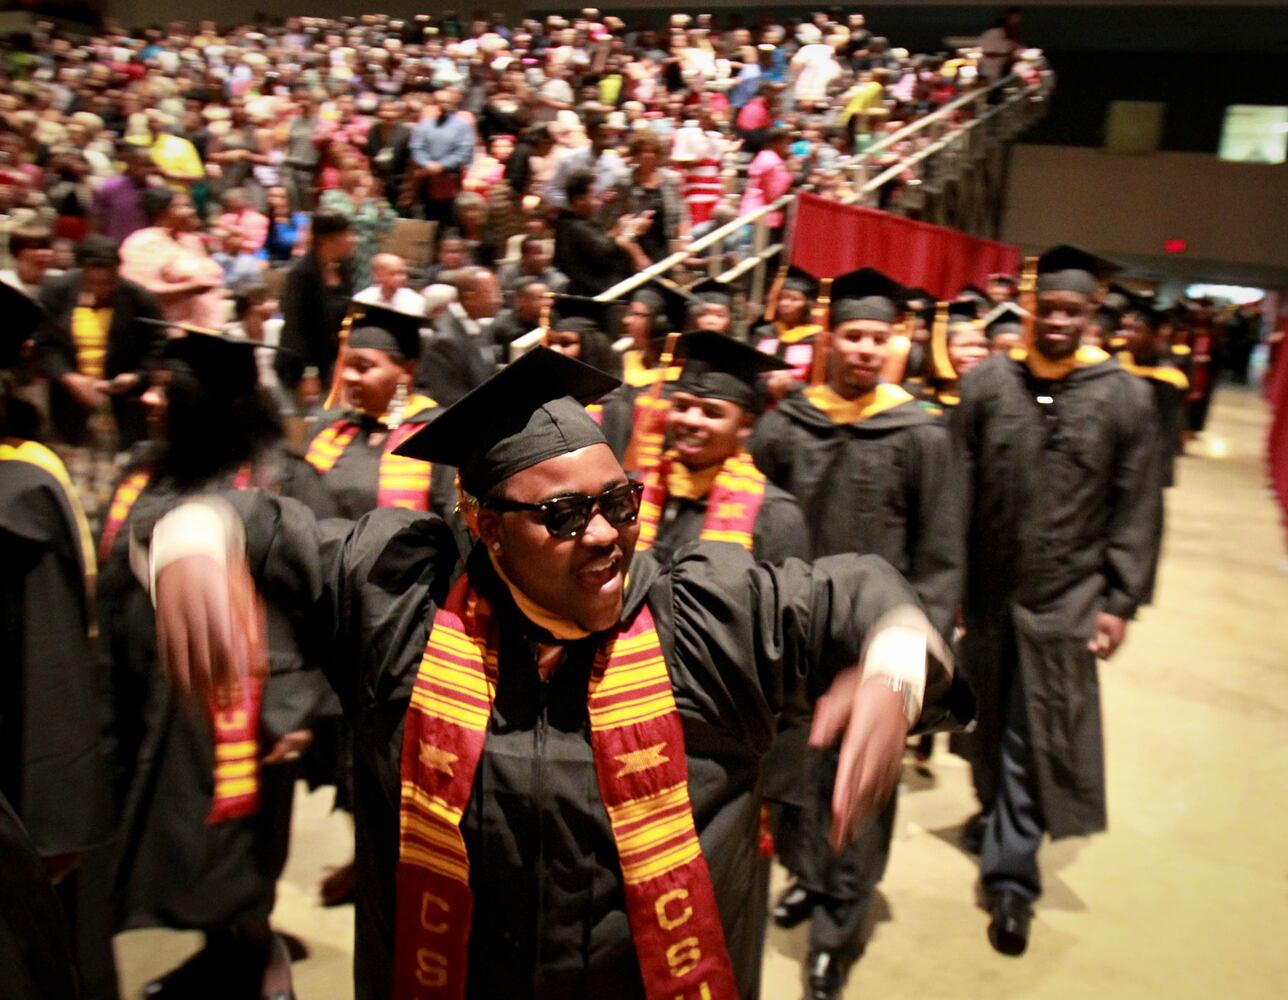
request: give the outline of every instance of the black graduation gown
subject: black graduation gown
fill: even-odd
[[[468,571],[502,616],[499,681],[488,738],[462,825],[475,895],[468,994],[472,997],[640,997],[642,989],[623,905],[618,862],[607,816],[599,797],[587,731],[586,684],[597,640],[574,643],[550,682],[540,682],[529,637],[532,633],[494,577],[484,552],[474,549]],[[802,683],[824,686],[837,668],[857,661],[866,632],[883,614],[916,600],[904,582],[882,560],[842,557],[810,565],[792,559],[779,568],[756,564],[735,545],[703,542],[684,551],[665,573],[647,552],[634,559],[626,603],[628,617],[647,599],[657,622],[684,730],[694,815],[736,973],[748,996],[763,927],[748,904],[757,843],[760,760],[772,740],[784,692]],[[393,955],[400,756],[404,715],[436,606],[442,601],[457,561],[450,533],[438,519],[403,511],[377,510],[355,525],[316,521],[298,504],[242,492],[227,496],[245,523],[248,556],[266,593],[296,610],[330,656],[323,662],[355,726],[358,893],[355,975],[360,1000],[388,996]],[[931,668],[924,722],[941,723],[960,692],[938,659]]]
[[[145,489],[117,537],[101,579],[100,604],[117,708],[118,787],[124,803],[115,878],[118,929],[155,926],[209,930],[267,918],[274,903],[276,883],[286,859],[296,766],[289,763],[260,768],[260,809],[252,816],[212,825],[206,823],[214,788],[214,751],[207,721],[191,706],[175,700],[157,656],[152,602],[129,568],[128,539],[140,511],[173,505],[179,497],[170,483],[154,479]],[[304,669],[304,645],[286,614],[270,600],[267,605],[270,675],[264,687],[258,738],[261,757],[286,733],[307,728],[329,693],[317,674]],[[257,461],[256,476],[284,495],[298,498],[322,514],[335,514],[334,506],[313,469],[283,449],[275,449]],[[208,484],[211,489],[228,487],[232,474]],[[133,467],[155,457],[155,445]]]
[[[798,391],[762,420],[751,446],[759,468],[773,481],[794,493],[808,515],[815,557],[843,552],[881,555],[905,575],[922,600],[936,628],[948,639],[955,623],[961,585],[960,494],[953,484],[947,431],[917,400],[909,400],[852,424],[837,424]],[[779,812],[776,836],[780,857],[802,886],[840,903],[811,921],[811,945],[814,949],[852,953],[867,904],[887,865],[895,811],[893,798],[838,857],[826,846],[837,752],[808,749],[809,707],[797,703],[771,758],[766,794],[790,807]]]
[[[0,790],[22,820],[38,855],[85,854],[80,865],[56,890],[70,916],[76,951],[88,997],[115,996],[115,971],[111,949],[106,877],[100,872],[100,851],[111,836],[115,817],[110,792],[110,690],[96,664],[80,537],[67,495],[55,476],[27,461],[0,460]]]
[[[801,509],[793,497],[785,491],[767,482],[764,497],[753,526],[752,539],[754,560],[777,564],[789,558],[808,559],[808,532]],[[656,559],[663,564],[668,564],[683,547],[698,540],[703,529],[708,508],[707,497],[696,500],[669,498],[663,510],[652,550]]]
[[[950,414],[954,446],[967,479],[969,511],[962,660],[978,696],[978,727],[973,733],[955,737],[953,746],[971,759],[981,802],[992,803],[997,791],[1001,733],[1009,690],[1004,673],[1008,662],[1018,665],[1025,693],[1029,728],[1047,831],[1054,837],[1090,834],[1106,827],[1101,723],[1095,657],[1087,648],[1099,610],[1130,619],[1144,600],[1156,555],[1160,494],[1155,448],[1157,435],[1150,390],[1111,359],[1076,370],[1058,383],[1035,383],[1023,362],[995,354],[962,379],[962,401]],[[1034,395],[1052,394],[1057,418],[1044,414]]]
[[[75,960],[66,923],[39,856],[20,820],[4,796],[0,793],[0,974],[5,1000],[76,1000],[79,996]]]

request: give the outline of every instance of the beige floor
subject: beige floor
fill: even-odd
[[[1288,996],[1288,601],[1284,540],[1261,468],[1266,411],[1253,393],[1224,391],[1205,439],[1180,465],[1180,485],[1169,498],[1168,539],[1157,606],[1144,612],[1118,659],[1103,669],[1111,832],[1088,841],[1063,842],[1043,852],[1046,886],[1028,955],[1018,960],[999,958],[985,944],[985,916],[974,904],[976,868],[955,846],[959,824],[973,809],[964,765],[941,751],[934,759],[934,780],[913,777],[903,788],[893,858],[882,888],[881,920],[847,990],[847,997],[951,998],[1251,998]],[[292,860],[282,882],[276,920],[308,942],[312,956],[294,967],[298,995],[306,1000],[344,1000],[352,996],[349,971],[351,910],[324,911],[314,903],[316,880],[346,854],[346,821],[325,814],[327,795],[300,798]],[[117,941],[126,996],[195,947],[195,936],[147,930],[123,936]],[[765,1000],[799,997],[804,930],[771,931],[766,951]]]

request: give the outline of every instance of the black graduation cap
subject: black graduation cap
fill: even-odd
[[[584,296],[556,295],[552,329],[565,329],[558,324],[574,320],[582,321],[574,329],[582,330],[582,324],[589,324],[601,332],[606,332],[614,302],[599,302],[592,298]]]
[[[985,334],[989,339],[997,335],[1004,334],[1023,334],[1025,330],[1024,321],[1028,315],[1026,311],[1012,302],[1003,302],[982,318]]]
[[[602,431],[581,405],[598,399],[621,384],[618,380],[590,366],[543,347],[536,347],[471,391],[393,450],[396,455],[458,467],[462,489],[481,500],[505,479],[540,462],[606,441]]]
[[[1037,291],[1072,291],[1094,298],[1101,282],[1121,270],[1116,264],[1076,247],[1068,245],[1059,245],[1046,251],[1038,258],[1037,271]]]
[[[348,346],[356,348],[369,348],[384,351],[397,360],[412,361],[419,358],[421,349],[420,328],[426,321],[424,317],[399,311],[382,306],[352,300],[349,307],[352,318],[351,332],[348,339]]]
[[[143,323],[182,331],[183,336],[171,336],[165,341],[163,354],[168,364],[179,366],[198,380],[207,392],[223,400],[251,395],[258,387],[259,375],[255,352],[259,347],[276,348],[242,337],[231,336],[224,331],[187,323],[141,319]]]
[[[1128,308],[1134,296],[1132,291],[1116,283],[1111,283],[1102,297],[1100,301],[1101,308],[1120,314]]]
[[[957,299],[972,299],[980,303],[987,303],[989,300],[986,292],[975,285],[971,284],[967,284],[957,293]]]
[[[692,295],[675,285],[654,281],[642,286],[633,293],[632,302],[643,303],[653,311],[655,318],[653,330],[655,337],[663,337],[670,332],[683,332],[687,327],[689,311],[697,301]],[[665,316],[666,323],[659,323],[656,318]]]
[[[972,296],[960,296],[948,304],[947,312],[950,320],[974,320],[978,318],[982,301]]]
[[[865,267],[842,275],[835,279],[831,288],[831,313],[833,326],[852,320],[872,320],[892,324],[897,322],[904,309],[907,291],[890,277],[874,269]]]
[[[731,307],[733,297],[728,285],[712,278],[708,278],[689,286],[688,291],[704,304],[713,304]]]
[[[22,345],[32,336],[44,316],[43,307],[23,290],[5,281],[0,280],[0,307],[7,318],[0,333],[0,370],[14,368],[20,359]]]
[[[1163,310],[1156,308],[1152,298],[1136,293],[1130,294],[1124,307],[1121,311],[1122,314],[1134,314],[1142,318],[1151,330],[1157,330],[1167,317]]]
[[[781,286],[782,290],[796,290],[810,299],[816,298],[818,286],[816,279],[807,272],[791,264]]]
[[[696,396],[730,401],[748,410],[755,410],[760,377],[770,371],[790,369],[790,365],[778,358],[722,334],[707,332],[697,332],[686,335],[680,340],[677,353],[684,356],[683,370],[674,385],[675,390],[691,393]]]

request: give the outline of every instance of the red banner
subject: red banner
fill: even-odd
[[[1284,340],[1282,330],[1274,342],[1275,348],[1272,354],[1272,366],[1266,378],[1266,393],[1273,413],[1267,439],[1267,454],[1271,483],[1280,505],[1284,526],[1288,531],[1288,341]]]
[[[1018,247],[994,241],[975,238],[961,232],[867,208],[841,204],[803,192],[798,200],[791,263],[818,278],[833,278],[862,267],[873,267],[908,287],[922,287],[940,300],[950,300],[969,283],[983,288],[989,274],[1001,272],[1019,276],[1022,256]]]

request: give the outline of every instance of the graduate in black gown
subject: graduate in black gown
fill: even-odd
[[[950,638],[956,619],[960,587],[960,494],[953,489],[947,429],[904,389],[879,381],[902,306],[899,287],[884,275],[866,269],[837,279],[833,286],[832,345],[827,381],[795,393],[762,419],[753,442],[753,455],[768,479],[792,493],[805,511],[815,558],[844,552],[881,555],[908,578],[941,635]],[[776,850],[794,880],[773,910],[775,921],[786,928],[810,919],[809,996],[821,1000],[838,996],[850,966],[861,951],[861,929],[888,859],[895,806],[892,798],[839,857],[829,850],[827,835],[836,757],[832,752],[805,755],[809,718],[805,715],[774,751],[774,766],[794,771],[808,758],[805,780],[785,781],[775,831]]]
[[[95,851],[110,839],[114,818],[109,791],[110,760],[105,739],[111,718],[109,692],[96,666],[94,593],[96,564],[90,527],[64,465],[51,450],[32,439],[37,421],[30,405],[13,395],[10,373],[43,315],[38,304],[8,284],[0,284],[0,299],[7,320],[0,327],[0,650],[0,790],[22,823],[47,875],[46,887],[30,900],[32,908],[43,907],[49,881],[54,882],[71,926],[87,997],[114,997],[115,979],[105,887],[98,875]],[[0,896],[8,895],[5,882],[21,873],[0,868]],[[17,906],[31,887],[12,883]],[[8,991],[10,980],[0,972],[0,992]],[[15,992],[23,988],[15,971]]]
[[[253,343],[191,331],[166,343],[166,362],[143,397],[157,443],[135,452],[115,491],[100,546],[104,564],[100,591],[103,637],[113,683],[122,819],[114,896],[120,929],[157,926],[205,931],[207,945],[191,959],[148,987],[150,997],[249,998],[290,996],[290,972],[284,945],[269,928],[277,881],[286,859],[297,760],[310,741],[309,726],[328,693],[315,672],[305,671],[306,642],[279,607],[268,604],[267,675],[258,704],[239,705],[249,717],[242,739],[212,739],[211,722],[192,706],[176,697],[157,661],[155,620],[148,596],[131,571],[128,539],[139,510],[218,488],[264,489],[306,505],[322,517],[337,512],[317,473],[285,449],[275,408],[258,387]],[[257,795],[257,803],[235,812],[223,811],[242,794]],[[238,781],[253,778],[254,792],[238,792]]]
[[[163,517],[151,534],[150,563],[172,676],[201,690],[247,672],[247,658],[232,622],[244,620],[252,593],[248,565],[263,592],[289,601],[331,652],[324,666],[356,725],[359,882],[355,960],[358,998],[411,997],[433,982],[472,997],[642,997],[644,976],[661,995],[750,996],[762,930],[748,906],[758,831],[760,765],[784,699],[801,683],[821,693],[838,671],[864,661],[820,702],[820,739],[846,731],[835,835],[839,844],[857,816],[893,791],[908,723],[935,723],[961,702],[946,653],[908,585],[882,559],[849,555],[770,568],[728,544],[699,542],[665,569],[647,552],[634,554],[639,496],[577,399],[591,400],[614,385],[599,372],[538,347],[445,412],[403,448],[410,455],[457,466],[479,535],[458,581],[451,536],[439,519],[406,511],[375,511],[355,525],[317,521],[298,503],[245,491],[185,505]],[[671,821],[632,834],[632,822],[665,804]],[[187,655],[193,629],[210,639],[208,659]],[[625,648],[645,657],[636,674],[617,671]],[[203,624],[184,606],[193,598],[213,613]],[[622,784],[656,792],[619,798]],[[608,676],[622,701],[603,702]],[[651,742],[653,724],[668,734]]]
[[[1104,767],[1096,660],[1114,655],[1136,610],[1145,600],[1158,544],[1159,492],[1155,414],[1149,389],[1100,349],[1080,347],[1081,332],[1095,310],[1099,278],[1110,266],[1075,248],[1056,247],[1039,259],[1033,339],[1028,349],[991,357],[963,381],[961,402],[950,414],[955,448],[969,481],[963,661],[979,699],[978,729],[954,742],[968,752],[982,811],[981,876],[990,911],[989,940],[1003,954],[1020,955],[1027,945],[1032,905],[1042,891],[1037,855],[1043,836],[1088,835],[1105,829]]]
[[[774,399],[781,399],[797,386],[808,382],[812,368],[815,339],[823,328],[813,318],[813,301],[817,295],[817,283],[807,273],[792,267],[785,276],[774,304],[774,318],[758,325],[752,330],[751,343],[759,350],[775,357],[791,366],[784,373],[768,377],[768,387]]]

